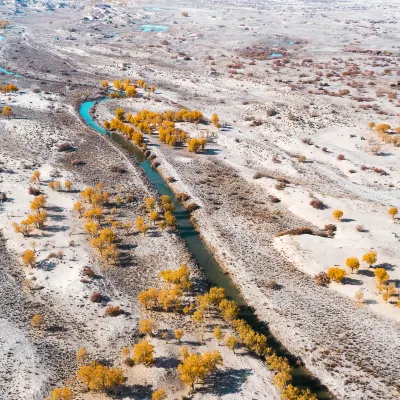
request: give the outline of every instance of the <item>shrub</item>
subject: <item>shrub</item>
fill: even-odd
[[[264,174],[258,171],[259,172],[257,172],[253,175],[253,179],[259,179],[265,176],[264,175]]]
[[[71,151],[74,149],[72,145],[69,143],[65,142],[65,143],[60,144],[58,148],[59,153],[60,152],[64,152]]]
[[[344,160],[345,158],[346,157],[342,154],[339,154],[337,157],[338,160]]]
[[[121,314],[122,312],[119,305],[113,306],[111,305],[107,307],[105,311],[105,316],[117,316]]]
[[[189,214],[190,213],[198,209],[199,208],[198,204],[194,203],[191,203],[186,206],[186,210]]]
[[[275,196],[270,195],[272,196],[269,196],[269,198],[272,204],[273,203],[280,203],[281,200],[277,197]]]
[[[93,278],[95,275],[95,273],[93,269],[89,267],[84,267],[82,271],[82,275],[85,276],[90,277],[88,278]]]
[[[333,268],[329,268],[327,272],[327,276],[332,280],[338,283],[342,282],[342,281],[346,275],[346,271],[343,269],[335,267],[331,267]]]
[[[298,157],[298,161],[299,163],[303,163],[305,162],[307,158],[305,156],[301,155],[299,156]]]
[[[186,201],[191,197],[185,193],[178,193],[176,196],[178,200],[178,201],[182,202]]]
[[[31,322],[31,326],[36,329],[40,329],[43,328],[45,322],[43,316],[39,314],[36,314],[32,317]]]
[[[328,224],[324,226],[326,227],[324,228],[326,232],[327,232],[329,236],[334,236],[334,231],[335,233],[337,229],[336,225],[332,224]]]
[[[325,272],[320,272],[314,276],[314,280],[316,283],[317,284],[321,286],[328,286],[331,280]]]
[[[127,172],[125,168],[120,166],[113,165],[111,168],[111,171],[115,173],[118,173],[123,174]]]
[[[398,213],[398,209],[396,207],[392,207],[388,210],[388,214],[394,219],[395,217]]]
[[[90,295],[90,301],[95,303],[99,303],[102,302],[103,298],[103,297],[100,292],[95,292]]]
[[[269,117],[277,115],[277,111],[273,109],[268,109],[266,112],[267,116],[269,116]]]
[[[41,194],[41,193],[40,189],[30,186],[29,185],[28,192],[31,195],[37,196]]]
[[[321,200],[317,199],[313,199],[310,203],[310,204],[313,208],[321,210],[325,208],[325,206],[323,202]]]
[[[301,235],[306,234],[313,235],[313,230],[310,228],[304,227],[306,228],[295,228],[284,231],[281,232],[276,235],[276,237],[279,237],[287,235]]]

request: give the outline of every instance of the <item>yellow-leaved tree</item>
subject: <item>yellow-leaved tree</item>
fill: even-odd
[[[67,386],[61,388],[57,388],[51,391],[50,396],[46,399],[49,400],[71,400],[74,398],[74,394],[73,393]]]
[[[93,360],[89,365],[84,365],[79,368],[77,372],[77,377],[80,382],[85,385],[88,390],[97,391],[103,391],[115,388],[123,383],[125,379],[122,370],[115,368],[111,368],[103,365]]]
[[[153,361],[154,355],[154,348],[148,341],[144,340],[134,345],[133,350],[133,361],[138,364],[141,363],[147,366],[151,365]]]
[[[327,272],[327,276],[334,281],[338,283],[342,282],[344,278],[346,275],[346,271],[343,269],[336,267],[330,267]]]

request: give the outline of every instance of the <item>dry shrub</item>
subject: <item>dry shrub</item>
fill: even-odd
[[[323,202],[321,200],[317,199],[313,199],[310,203],[310,204],[313,208],[321,210],[325,208],[325,206]]]
[[[82,275],[85,276],[90,277],[88,278],[93,278],[95,275],[95,273],[93,269],[89,267],[84,267],[82,271]]]
[[[337,157],[338,160],[344,160],[345,158],[346,157],[342,154],[339,154]]]
[[[176,181],[177,180],[173,177],[169,177],[166,179],[168,183],[172,183]]]
[[[186,201],[191,197],[185,193],[178,193],[176,196],[176,197],[178,200],[178,201],[182,202]]]
[[[279,237],[287,235],[301,235],[306,234],[313,235],[313,231],[311,228],[305,227],[301,227],[303,228],[295,228],[280,232],[277,235],[276,233],[276,237]]]
[[[118,173],[123,174],[127,172],[125,168],[120,166],[113,165],[112,167],[111,165],[111,171],[115,173]]]
[[[281,201],[278,197],[274,196],[270,195],[272,196],[269,196],[269,198],[272,204],[273,203],[280,203]]]
[[[30,186],[29,185],[28,192],[31,195],[37,196],[41,194],[41,193],[40,189]]]
[[[186,206],[186,210],[189,214],[190,213],[198,209],[199,207],[199,205],[195,203],[190,203],[190,204]]]
[[[91,294],[89,299],[90,299],[91,302],[98,303],[102,302],[103,298],[102,294],[99,292],[95,292]]]
[[[265,284],[265,288],[275,290],[279,289],[279,285],[275,280],[271,279],[272,280],[268,280]]]
[[[122,311],[118,305],[117,306],[113,306],[111,305],[107,307],[105,311],[105,316],[117,316],[121,314],[122,312]]]
[[[59,153],[60,152],[64,152],[71,151],[74,149],[72,145],[69,143],[65,142],[65,143],[60,144],[58,148]]]
[[[253,175],[253,179],[259,179],[265,176],[263,173],[258,171],[259,172],[257,172]]]
[[[328,286],[330,282],[330,278],[328,277],[326,272],[320,272],[314,276],[314,282],[321,286]]]
[[[286,186],[285,182],[280,182],[276,184],[275,187],[278,190],[283,190]]]

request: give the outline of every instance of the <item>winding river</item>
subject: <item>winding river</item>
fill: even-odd
[[[198,233],[190,221],[186,211],[177,200],[174,194],[157,171],[153,169],[141,150],[130,141],[118,134],[108,132],[93,119],[90,110],[99,102],[107,101],[108,97],[97,101],[86,101],[82,103],[79,111],[81,116],[89,127],[104,135],[109,135],[112,140],[127,151],[136,161],[143,170],[154,187],[160,195],[166,195],[170,196],[174,203],[175,207],[176,225],[180,235],[186,243],[188,249],[191,253],[204,273],[210,286],[215,286],[224,288],[228,297],[233,300],[240,306],[241,310],[240,317],[247,321],[256,331],[265,334],[268,338],[268,346],[272,348],[278,355],[287,357],[290,361],[293,368],[293,384],[301,388],[308,388],[317,395],[319,400],[329,400],[330,396],[326,388],[321,385],[310,373],[304,366],[298,366],[295,359],[271,334],[265,324],[258,319],[252,309],[248,307],[242,295],[229,276],[224,273],[211,252]]]

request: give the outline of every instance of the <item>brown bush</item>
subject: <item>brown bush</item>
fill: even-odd
[[[186,206],[186,211],[190,213],[198,209],[199,207],[199,205],[195,203],[190,203],[190,204]]]
[[[317,199],[313,199],[310,203],[310,204],[313,208],[321,210],[325,208],[325,206],[323,202],[321,200]]]
[[[103,298],[102,294],[99,292],[95,292],[91,294],[89,299],[90,299],[91,302],[98,303],[102,302]]]
[[[314,276],[314,282],[321,286],[328,286],[330,282],[330,278],[328,277],[326,272],[321,272]]]
[[[113,165],[112,167],[111,165],[111,171],[115,173],[119,173],[123,174],[127,172],[125,168],[120,166]]]
[[[178,200],[178,201],[182,202],[186,201],[191,197],[185,193],[178,193],[176,196]]]
[[[61,152],[71,151],[74,150],[73,146],[69,143],[65,142],[65,143],[60,144],[58,148],[58,151]]]
[[[280,232],[277,235],[276,233],[276,237],[279,237],[287,235],[301,235],[306,234],[313,235],[313,230],[310,228],[304,227],[302,228],[295,228]]]
[[[342,154],[339,154],[337,157],[338,160],[344,160],[345,158],[346,157]]]
[[[40,189],[30,186],[29,185],[28,192],[31,195],[37,196],[41,194],[41,193]]]
[[[117,316],[121,314],[122,312],[122,311],[118,305],[117,306],[113,306],[111,305],[106,308],[105,313],[106,316]]]
[[[82,275],[85,276],[90,277],[88,278],[93,278],[95,275],[95,273],[93,269],[89,267],[84,267],[82,271]]]
[[[278,197],[274,196],[270,195],[272,196],[269,196],[270,201],[273,203],[280,203],[281,201]]]

